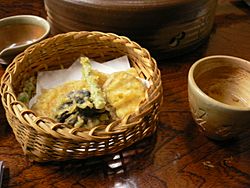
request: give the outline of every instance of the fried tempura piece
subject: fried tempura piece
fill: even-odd
[[[136,111],[139,106],[140,102],[145,99],[145,94],[146,88],[142,82],[134,76],[128,72],[122,71],[123,72],[112,73],[105,83],[103,87],[104,93],[106,94],[106,98],[109,104],[113,106],[116,110],[116,115],[120,118],[122,118],[127,115]]]
[[[32,110],[34,110],[38,115],[42,116],[46,116],[51,118],[55,118],[54,117],[57,112],[57,107],[61,104],[64,97],[68,92],[79,90],[79,88],[86,88],[87,86],[85,82],[81,80],[77,81],[74,81],[68,82],[62,85],[55,88],[50,89],[46,90],[43,91],[42,95],[38,96],[37,102],[32,106]]]
[[[95,77],[92,71],[92,68],[89,59],[86,57],[81,57],[80,60],[80,62],[83,66],[82,71],[83,79],[88,85],[90,90],[91,96],[91,98],[96,109],[102,109],[105,107],[106,103],[105,99],[103,95],[103,93],[100,87],[99,88],[97,77]]]
[[[128,68],[130,69],[126,70],[126,72],[136,77],[140,77],[139,76],[135,68]]]
[[[108,76],[107,74],[103,73],[93,69],[92,71],[93,75],[97,78],[97,82],[100,87],[102,87],[106,80],[107,80]]]

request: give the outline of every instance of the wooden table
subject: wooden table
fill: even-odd
[[[7,122],[2,107],[0,114],[1,121],[0,126],[0,160],[4,161],[7,169],[4,175],[3,187],[9,187],[112,187],[116,188],[131,187],[150,187],[161,188],[165,187],[176,188],[203,187],[218,187],[245,188],[250,187],[250,130],[243,133],[237,139],[223,142],[215,142],[205,137],[198,131],[190,114],[187,96],[187,76],[190,66],[198,59],[208,55],[223,54],[236,56],[250,60],[250,8],[241,1],[233,0],[219,0],[214,28],[208,41],[193,52],[178,58],[170,59],[159,62],[159,67],[162,73],[162,79],[164,90],[164,102],[161,109],[160,124],[156,134],[125,150],[114,155],[85,160],[40,164],[30,162],[26,159]],[[20,0],[0,0],[0,18],[17,14],[33,14],[45,16],[42,1]],[[4,68],[0,68],[0,73],[4,73]]]

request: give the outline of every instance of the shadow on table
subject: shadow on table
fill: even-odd
[[[6,118],[4,109],[1,102],[0,103],[0,138],[2,138],[10,134],[11,132],[11,127],[10,127]]]

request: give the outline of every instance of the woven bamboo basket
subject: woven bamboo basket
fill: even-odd
[[[20,143],[25,155],[31,160],[40,162],[51,161],[58,161],[87,158],[93,156],[98,156],[117,152],[150,135],[156,130],[159,110],[160,105],[162,101],[162,89],[160,72],[155,61],[150,55],[148,51],[137,44],[124,37],[109,33],[93,32],[71,32],[54,36],[30,47],[16,57],[6,70],[1,80],[1,91],[2,102],[6,112],[7,119],[14,132],[16,139]],[[128,56],[131,66],[136,69],[141,78],[147,79],[152,83],[146,93],[146,98],[135,112],[120,120],[115,121],[108,125],[100,125],[88,131],[78,128],[71,128],[66,124],[58,123],[47,117],[39,117],[23,103],[17,100],[17,94],[23,86],[25,81],[32,76],[36,76],[38,71],[52,70],[70,66],[80,55],[84,55],[99,62],[104,62],[124,55]]]

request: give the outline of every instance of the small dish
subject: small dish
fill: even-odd
[[[0,37],[1,35],[0,44],[0,57],[13,56],[19,53],[32,44],[33,44],[47,37],[50,31],[50,26],[48,22],[44,19],[40,17],[32,15],[16,15],[18,16],[5,17],[7,18],[0,19]]]
[[[235,137],[250,126],[250,62],[240,58],[229,56],[217,55],[219,56],[212,56],[201,59],[194,63],[189,70],[188,81],[188,95],[191,112],[194,119],[201,131],[205,133],[208,137],[219,140],[223,140]]]

